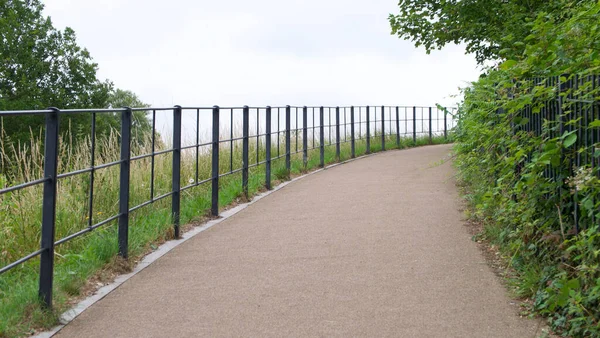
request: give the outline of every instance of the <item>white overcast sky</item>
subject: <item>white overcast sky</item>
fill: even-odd
[[[51,16],[54,26],[63,30],[67,25],[76,31],[79,44],[88,49],[99,66],[98,77],[111,79],[117,87],[134,91],[146,102],[156,106],[171,106],[177,104],[184,106],[279,105],[432,105],[437,103],[451,105],[457,101],[458,88],[476,79],[479,73],[473,56],[465,54],[462,46],[450,46],[428,55],[408,42],[391,35],[387,15],[396,11],[397,0],[160,0],[44,0],[45,14]]]

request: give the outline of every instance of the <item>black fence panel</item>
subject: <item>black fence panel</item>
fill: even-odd
[[[552,208],[558,208],[558,213],[573,225],[575,234],[597,221],[595,214],[583,215],[580,208],[581,197],[575,182],[580,177],[595,175],[600,179],[600,171],[597,170],[600,160],[596,145],[600,142],[600,118],[599,111],[600,103],[598,89],[599,77],[595,75],[582,76],[566,74],[559,76],[531,78],[515,82],[513,87],[509,89],[508,101],[522,97],[531,96],[531,102],[516,111],[513,116],[504,116],[511,119],[513,136],[525,140],[536,138],[544,146],[547,140],[561,140],[559,165],[547,164],[542,173],[544,178],[549,182],[558,183],[558,189],[545,194],[545,204]],[[515,167],[516,178],[520,180],[522,170],[540,151],[533,149]]]

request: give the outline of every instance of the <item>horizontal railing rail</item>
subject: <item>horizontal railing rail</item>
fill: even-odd
[[[0,268],[0,275],[36,257],[40,257],[39,280],[39,296],[46,307],[51,307],[56,247],[113,222],[117,222],[117,241],[119,256],[128,258],[129,240],[129,222],[131,213],[160,200],[170,198],[174,238],[181,236],[180,213],[182,192],[206,184],[211,185],[210,212],[213,217],[219,215],[219,180],[225,176],[242,173],[242,192],[248,197],[249,169],[265,165],[264,186],[271,190],[271,170],[273,161],[284,159],[287,172],[291,171],[291,157],[301,153],[303,165],[307,166],[309,151],[318,150],[321,168],[325,163],[325,147],[335,147],[335,158],[340,161],[340,146],[347,143],[351,143],[351,158],[356,156],[356,142],[363,139],[366,143],[366,154],[370,153],[374,142],[380,144],[383,151],[386,146],[386,139],[395,138],[398,147],[402,138],[410,138],[416,143],[418,137],[431,138],[437,136],[448,137],[448,132],[456,125],[453,117],[456,108],[406,106],[361,106],[329,107],[322,106],[230,107],[175,107],[163,108],[66,109],[49,108],[44,110],[0,111],[0,118],[29,115],[36,115],[45,117],[43,149],[43,177],[1,188],[0,195],[39,185],[43,186],[42,194],[41,244],[39,249]],[[88,175],[87,202],[87,223],[85,228],[56,240],[57,185],[59,180],[79,175]],[[89,165],[83,168],[62,173],[58,171],[60,126],[61,116],[71,116],[86,113],[90,118],[90,150]],[[94,183],[97,170],[119,167],[118,212],[99,221],[94,220]],[[98,118],[99,114],[112,114],[119,119],[119,158],[105,163],[96,163],[98,148],[97,140]],[[130,181],[132,165],[141,160],[151,161],[148,198],[134,206],[130,205]],[[151,123],[151,152],[133,155],[132,147],[134,120],[134,112],[145,112]],[[155,158],[164,154],[171,154],[171,190],[159,194],[155,182]],[[166,150],[156,124],[157,112],[168,112],[172,119],[170,146]],[[190,152],[195,159],[194,177],[182,186],[181,169],[183,152]],[[191,115],[195,120],[195,133],[185,136],[182,130],[182,119]],[[208,177],[202,177],[200,170],[200,158],[202,154],[210,154],[210,172]],[[241,142],[242,159],[240,164],[234,158],[234,148],[238,149]],[[201,129],[210,133],[209,141],[201,139]],[[241,119],[241,135],[237,135],[235,121]],[[202,129],[204,116],[208,117],[210,127]],[[191,144],[182,144],[182,139],[193,139]],[[256,156],[250,159],[250,143]],[[230,158],[221,158],[221,150]],[[229,163],[225,167],[219,164],[224,160]]]

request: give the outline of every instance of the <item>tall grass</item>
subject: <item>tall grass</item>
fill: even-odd
[[[117,237],[115,221],[56,247],[55,266],[54,311],[43,311],[37,297],[39,259],[34,259],[0,276],[0,337],[27,335],[32,328],[47,328],[56,324],[58,315],[69,307],[91,277],[101,278],[113,270],[124,267],[117,259]],[[117,214],[119,195],[119,167],[115,166],[94,171],[94,186],[90,186],[90,173],[59,179],[56,219],[56,240],[60,239]],[[0,216],[3,222],[0,232],[0,266],[4,266],[38,249],[40,244],[42,187],[38,185],[0,196]],[[173,237],[170,198],[166,198],[130,213],[129,246],[130,262],[134,262],[158,244]],[[0,176],[0,185],[6,186],[43,178],[43,137],[32,133],[30,143],[11,145],[0,142],[0,151],[6,175]],[[150,188],[154,184],[154,197],[170,192],[172,175],[172,154],[168,153],[154,157],[133,161],[131,165],[130,190],[130,208],[150,200]],[[210,209],[211,184],[204,184],[183,191],[181,198],[181,223],[186,224],[201,221]],[[74,143],[68,136],[60,139],[59,152],[59,174],[91,166],[90,152],[92,140],[88,138]],[[211,157],[209,149],[201,147],[196,158],[196,149],[182,152],[181,179],[182,187],[210,177]],[[284,157],[272,162],[272,179],[281,181],[319,166],[319,149],[309,151],[308,165],[304,166],[301,153],[292,155],[291,172],[286,171]],[[120,156],[118,132],[113,131],[108,137],[96,140],[95,165],[116,161]],[[243,198],[241,183],[241,173],[220,178],[219,205],[223,207]],[[224,173],[242,166],[241,141],[235,141],[231,153],[231,144],[225,143],[220,150],[220,172]],[[262,189],[265,181],[264,164],[250,169],[249,178],[249,191],[252,196]],[[250,164],[266,160],[266,145],[263,138],[258,144],[250,142]],[[141,142],[132,149],[132,156],[151,153],[150,135],[146,135],[146,142]],[[336,162],[335,146],[326,146],[325,163]],[[350,142],[341,145],[340,161],[350,158]],[[420,138],[416,144],[403,137],[400,148],[428,143],[428,139]],[[366,144],[363,139],[356,142],[356,156],[366,153]],[[381,149],[380,136],[374,135],[371,142],[373,152]],[[395,137],[386,138],[386,149],[398,148]],[[93,187],[92,214],[88,212],[90,206],[89,193]],[[164,149],[165,142],[157,142],[156,152]],[[278,156],[275,140],[272,146],[272,157]],[[280,139],[280,154],[284,153],[285,141]],[[446,142],[442,137],[434,137],[434,143]],[[154,182],[150,179],[154,165]]]

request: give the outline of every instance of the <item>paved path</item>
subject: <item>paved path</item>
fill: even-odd
[[[519,318],[503,287],[485,262],[463,225],[451,165],[439,163],[449,152],[449,146],[443,145],[382,153],[320,172],[293,183],[181,245],[132,278],[82,314],[59,333],[59,337],[332,337],[535,337],[538,322]]]

